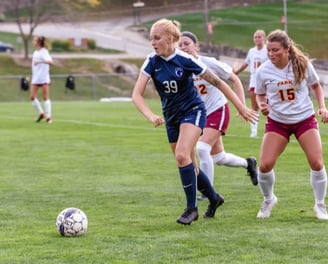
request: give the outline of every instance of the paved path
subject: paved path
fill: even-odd
[[[84,57],[104,59],[133,58],[145,58],[152,50],[149,40],[145,36],[134,30],[132,26],[133,22],[132,18],[124,18],[99,22],[65,23],[47,23],[39,25],[35,30],[34,34],[39,35],[43,35],[50,38],[62,38],[64,39],[73,38],[78,40],[82,38],[87,38],[94,39],[99,47],[108,48],[118,50],[124,52],[121,54],[91,54],[87,53],[75,54],[57,54],[53,56],[56,58],[60,58],[75,57],[80,58]],[[0,23],[0,31],[19,33],[18,25],[14,23]],[[318,73],[322,82],[326,97],[328,97],[328,71],[317,70]],[[219,58],[232,66],[235,62],[241,64],[243,60],[236,58],[232,58],[223,56]],[[25,33],[27,31],[28,27],[23,27]],[[157,19],[154,17],[149,17],[149,19]]]
[[[129,26],[134,22],[127,19],[123,19],[119,20],[110,20],[103,22],[86,22],[73,24],[71,23],[47,23],[39,25],[35,30],[34,35],[43,35],[50,38],[61,38],[65,39],[72,38],[79,40],[82,38],[88,38],[96,40],[97,46],[105,48],[109,48],[122,51],[129,55],[127,57],[140,57],[144,58],[152,49],[149,41],[139,33],[132,30],[134,29]],[[14,23],[0,23],[0,31],[19,33],[18,25]],[[28,26],[23,26],[24,32],[28,32]]]

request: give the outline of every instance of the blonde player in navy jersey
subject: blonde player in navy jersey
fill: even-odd
[[[270,217],[271,210],[277,204],[278,200],[274,192],[275,175],[274,170],[274,166],[278,158],[285,149],[289,141],[291,135],[294,134],[303,151],[306,155],[310,168],[310,180],[313,190],[315,200],[314,211],[318,219],[328,220],[325,202],[327,183],[327,176],[323,160],[322,145],[313,104],[309,95],[309,88],[311,88],[318,104],[318,109],[317,113],[321,118],[322,123],[328,123],[328,112],[325,105],[323,91],[320,85],[318,76],[309,60],[283,30],[275,30],[268,35],[267,40],[267,48],[269,59],[257,70],[255,91],[260,109],[263,115],[267,116],[267,120],[260,153],[259,170],[258,178],[260,189],[264,198],[262,205],[257,215],[258,218],[266,218]]]
[[[249,93],[250,96],[252,109],[256,111],[260,111],[259,110],[256,100],[256,96],[254,92],[256,81],[255,76],[257,68],[264,62],[268,59],[266,46],[265,41],[266,36],[264,30],[256,30],[253,36],[253,39],[255,46],[250,49],[247,54],[246,58],[244,62],[241,66],[234,69],[234,73],[238,75],[238,74],[244,70],[249,66],[250,70]],[[257,137],[258,131],[258,123],[251,124],[251,132],[250,137]]]
[[[221,91],[206,81],[199,77],[195,77],[194,83],[206,106],[207,118],[204,130],[196,145],[196,149],[200,162],[200,168],[208,177],[212,185],[214,180],[214,168],[213,164],[220,165],[224,165],[232,167],[244,167],[247,171],[254,185],[258,185],[257,176],[256,159],[252,157],[246,159],[230,153],[225,153],[222,137],[226,132],[230,118],[229,106],[226,98]],[[230,66],[211,57],[199,55],[198,53],[199,47],[197,37],[191,32],[186,31],[181,33],[179,44],[180,49],[191,55],[204,64],[222,79],[231,81],[235,89],[238,98],[245,104],[244,90],[241,82],[237,75],[233,73]]]
[[[160,125],[165,124],[169,142],[177,164],[182,184],[186,197],[186,209],[177,220],[178,223],[188,225],[198,219],[197,198],[197,188],[208,198],[210,202],[207,210],[204,215],[205,218],[209,218],[214,217],[217,208],[223,203],[223,199],[214,189],[208,180],[207,176],[194,166],[196,160],[194,148],[205,124],[206,116],[206,112],[205,105],[194,87],[193,78],[193,74],[198,75],[205,79],[220,89],[234,104],[243,118],[248,121],[253,122],[257,121],[257,113],[246,107],[238,98],[228,85],[211,72],[205,65],[198,61],[188,54],[176,49],[176,44],[179,40],[181,34],[178,22],[165,19],[160,19],[152,25],[150,33],[151,44],[154,50],[147,58],[142,66],[132,94],[133,101],[138,110],[156,127]],[[164,118],[152,112],[146,103],[143,97],[147,83],[151,78],[161,99]]]
[[[30,99],[34,107],[35,107],[39,114],[38,118],[35,120],[38,122],[45,118],[47,123],[52,123],[51,114],[51,102],[49,97],[50,75],[49,73],[50,67],[53,63],[53,61],[50,55],[45,42],[46,40],[44,36],[34,36],[33,42],[35,49],[32,59],[32,77],[30,95]],[[42,88],[42,93],[45,109],[45,113],[37,97],[36,96],[39,88]]]

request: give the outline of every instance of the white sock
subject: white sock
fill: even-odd
[[[198,141],[196,145],[196,149],[200,162],[200,169],[205,173],[209,180],[211,184],[212,186],[214,182],[214,167],[212,158],[210,154],[211,150],[211,146],[209,144],[202,142]]]
[[[267,200],[272,200],[274,195],[273,191],[275,180],[275,174],[273,168],[272,170],[266,173],[262,173],[260,170],[258,173],[258,181],[260,189],[264,197],[264,200],[269,201]]]
[[[325,168],[325,167],[319,171],[315,171],[311,170],[310,173],[310,180],[313,190],[316,204],[325,204],[326,191],[327,187],[327,174]]]
[[[258,122],[254,123],[255,124],[251,123],[250,124],[251,128],[251,132],[255,133],[256,134],[257,134],[258,126]]]
[[[36,97],[32,102],[31,100],[32,105],[35,107],[39,114],[42,114],[43,112],[43,110],[39,101]]]
[[[50,118],[51,116],[51,103],[50,99],[46,99],[48,100],[44,101],[44,104],[46,112],[46,116]]]
[[[212,156],[212,158],[215,164],[218,165],[224,165],[230,167],[242,167],[247,168],[247,163],[246,159],[240,157],[231,153],[225,153],[224,151],[222,152],[221,152]]]

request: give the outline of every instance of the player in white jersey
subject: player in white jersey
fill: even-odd
[[[214,217],[216,210],[224,201],[223,197],[217,194],[207,177],[196,165],[196,157],[194,152],[194,148],[199,137],[205,125],[206,117],[206,111],[204,103],[201,99],[194,87],[193,79],[193,75],[199,75],[214,85],[224,93],[232,102],[236,107],[244,119],[252,122],[257,121],[258,117],[256,112],[246,107],[232,91],[228,85],[218,77],[211,72],[206,66],[191,56],[184,52],[176,49],[176,44],[179,40],[181,34],[178,22],[166,19],[160,19],[153,24],[150,31],[151,44],[154,50],[147,58],[142,67],[132,93],[132,100],[138,110],[156,127],[160,125],[165,124],[167,134],[169,143],[177,164],[181,181],[186,198],[186,209],[176,221],[181,224],[189,225],[198,219],[197,198],[197,189],[209,199],[209,203],[208,208],[203,217],[208,218]],[[152,79],[155,87],[161,99],[164,118],[152,112],[146,103],[143,97],[145,90],[150,79]]]
[[[200,77],[194,76],[194,84],[205,104],[207,115],[207,120],[203,132],[196,145],[196,149],[200,162],[200,168],[208,177],[212,185],[214,181],[214,164],[219,165],[224,165],[232,167],[243,167],[247,170],[254,186],[258,183],[257,178],[256,159],[252,157],[246,159],[233,154],[225,152],[222,137],[226,132],[229,123],[230,115],[228,102],[225,96],[215,87]],[[186,31],[181,33],[179,44],[180,49],[193,56],[203,63],[222,79],[231,81],[240,100],[245,104],[244,90],[241,82],[237,75],[232,72],[232,68],[228,65],[211,57],[198,55],[199,47],[197,37],[191,32]]]
[[[264,62],[268,59],[266,46],[265,43],[265,32],[262,30],[256,30],[253,36],[255,46],[251,48],[248,52],[245,60],[243,64],[238,68],[234,69],[234,73],[238,75],[238,74],[244,70],[249,66],[250,73],[249,90],[248,88],[251,101],[251,106],[253,110],[258,111],[259,109],[256,100],[256,96],[254,92],[256,81],[255,76],[257,68]],[[258,131],[258,123],[254,123],[256,124],[251,124],[251,132],[250,137],[257,137]]]
[[[34,107],[35,107],[39,114],[38,119],[37,117],[36,122],[40,122],[41,120],[45,118],[47,123],[52,123],[51,114],[51,102],[49,97],[50,75],[49,71],[50,67],[53,63],[53,61],[50,55],[45,42],[45,37],[41,36],[35,36],[33,40],[33,45],[34,43],[35,49],[32,59],[32,80],[31,82],[32,86],[30,92],[30,99]],[[37,97],[36,96],[39,88],[42,88],[43,92],[42,94],[45,108],[45,113]]]
[[[294,134],[303,151],[306,155],[310,168],[310,180],[313,190],[315,200],[314,211],[318,219],[328,220],[325,202],[327,183],[327,175],[323,161],[322,146],[320,135],[313,105],[309,95],[309,88],[311,88],[318,104],[318,109],[317,113],[321,118],[322,123],[328,123],[328,112],[326,107],[322,88],[320,85],[318,76],[309,60],[297,47],[284,31],[280,30],[275,30],[268,35],[267,42],[267,47],[269,60],[260,66],[256,74],[256,86],[255,90],[258,104],[263,115],[267,116],[265,131],[261,147],[258,178],[260,190],[264,197],[262,205],[257,215],[258,218],[266,218],[270,217],[271,211],[276,204],[278,200],[274,193],[274,187],[275,179],[274,166],[278,158],[285,149],[289,141],[291,135]]]

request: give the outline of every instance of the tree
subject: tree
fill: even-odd
[[[95,7],[100,4],[100,0],[51,0],[53,1],[45,0],[0,0],[0,10],[4,10],[8,14],[13,17],[13,19],[16,23],[19,29],[20,34],[24,47],[24,58],[28,60],[29,50],[29,45],[28,45],[32,38],[35,30],[39,25],[45,22],[50,20],[55,17],[72,8],[76,9],[77,8],[82,9],[88,6]]]

